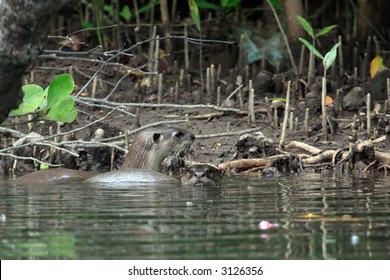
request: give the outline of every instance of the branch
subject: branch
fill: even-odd
[[[55,167],[59,167],[63,165],[57,165],[42,161],[36,158],[32,157],[17,156],[13,154],[8,153],[4,153],[0,152],[1,157],[2,156],[5,156],[17,159],[26,160],[31,160],[39,163],[42,164]]]
[[[255,127],[257,128],[253,128],[239,131],[232,132],[220,133],[204,135],[199,135],[195,136],[195,139],[202,139],[219,137],[230,136],[241,135],[247,133],[249,133],[261,130],[261,127]]]
[[[112,106],[135,107],[158,108],[174,108],[197,109],[203,108],[213,109],[219,111],[232,112],[239,113],[243,112],[240,109],[220,107],[215,105],[209,105],[197,104],[193,105],[177,104],[166,103],[162,104],[140,103],[121,103],[110,101],[103,99],[84,97],[80,97],[76,98],[77,103],[78,102],[87,101],[98,103],[107,104]]]

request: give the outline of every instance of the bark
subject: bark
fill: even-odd
[[[0,124],[8,115],[9,111],[17,107],[22,97],[21,88],[22,79],[27,68],[43,49],[49,26],[51,16],[63,7],[74,0],[58,0],[54,1],[50,0],[0,0],[0,78]]]
[[[288,32],[290,40],[295,41],[296,41],[301,37],[305,37],[304,31],[300,25],[296,17],[297,15],[302,16],[303,16],[303,7],[302,0],[285,0],[284,5],[285,9],[285,13],[287,24]]]

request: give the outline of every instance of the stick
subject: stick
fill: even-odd
[[[286,133],[287,125],[289,114],[290,93],[291,89],[291,81],[288,81],[286,99],[286,103],[285,108],[284,117],[283,121],[281,134],[280,141],[279,145],[281,149],[284,145],[286,138]],[[268,1],[270,0],[266,0]]]

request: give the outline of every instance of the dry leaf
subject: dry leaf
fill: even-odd
[[[73,35],[68,38],[70,39],[66,39],[59,42],[59,45],[63,46],[70,49],[74,51],[79,51],[81,48],[83,44],[79,38],[75,35]]]
[[[331,97],[330,96],[326,96],[325,102],[326,106],[327,106],[333,103],[333,101]]]
[[[374,77],[383,64],[383,58],[379,56],[377,56],[371,61],[370,66],[370,74],[371,78],[375,78]]]

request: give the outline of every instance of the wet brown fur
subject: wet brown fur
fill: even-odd
[[[123,164],[120,170],[125,171],[135,168],[156,171],[160,171],[162,161],[169,155],[173,155],[188,151],[195,138],[193,134],[187,131],[178,128],[160,127],[145,130],[139,133],[135,138],[131,146]],[[96,175],[95,173],[61,168],[55,169],[47,169],[33,172],[25,175],[19,178],[18,182],[33,184],[55,183],[67,183],[83,181]]]
[[[173,154],[178,155],[184,152],[188,152],[189,149],[194,140],[194,135],[187,131],[177,128],[162,127],[158,128],[154,128],[142,131],[135,138],[126,156],[123,164],[119,170],[125,170],[131,168],[137,168],[149,170],[160,171],[162,161],[168,156]]]
[[[183,185],[198,186],[215,186],[220,185],[224,175],[224,171],[210,165],[204,164],[196,164],[186,168],[183,173],[181,177],[181,181]]]

